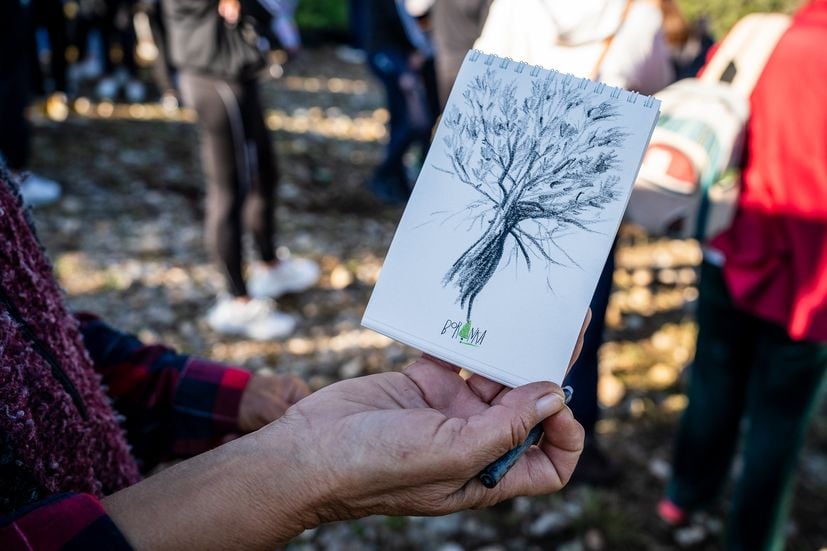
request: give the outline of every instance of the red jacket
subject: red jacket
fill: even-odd
[[[827,52],[827,0],[814,0],[801,9],[771,56],[751,96],[751,116],[748,129],[747,152],[739,209],[732,228],[711,244],[725,254],[724,275],[736,305],[744,311],[784,326],[792,338],[799,340],[827,341]]]

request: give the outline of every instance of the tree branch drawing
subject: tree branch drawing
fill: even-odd
[[[519,98],[515,80],[505,81],[490,70],[469,82],[462,96],[463,108],[452,106],[442,119],[448,131],[444,140],[450,168],[436,168],[454,175],[455,181],[474,189],[478,197],[463,209],[472,223],[472,228],[481,227],[481,232],[447,271],[442,282],[444,288],[454,284],[459,293],[458,301],[470,322],[475,301],[505,259],[524,263],[529,271],[536,262],[561,265],[578,265],[558,241],[567,230],[593,231],[602,211],[621,196],[616,171],[620,164],[617,151],[628,135],[616,122],[619,109],[604,97],[558,78],[534,78],[528,95]]]

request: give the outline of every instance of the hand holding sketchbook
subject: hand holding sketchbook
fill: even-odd
[[[538,381],[562,382],[586,310],[622,218],[648,140],[657,119],[659,102],[653,98],[471,50],[463,64],[416,185],[397,230],[361,324],[446,361],[511,387]]]

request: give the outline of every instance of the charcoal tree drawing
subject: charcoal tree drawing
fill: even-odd
[[[524,262],[529,271],[537,260],[543,264],[578,265],[558,241],[571,230],[593,231],[603,209],[621,196],[616,171],[620,163],[617,152],[627,135],[615,122],[619,114],[616,102],[581,85],[579,79],[566,79],[562,75],[534,77],[529,94],[520,97],[516,83],[501,72],[490,71],[471,80],[463,94],[463,108],[451,108],[442,121],[448,130],[445,142],[450,168],[437,166],[438,170],[451,173],[457,181],[474,189],[479,196],[462,210],[471,222],[470,227],[481,233],[453,264],[442,280],[443,286],[455,285],[459,293],[458,301],[470,320],[475,300],[494,275],[501,263]]]

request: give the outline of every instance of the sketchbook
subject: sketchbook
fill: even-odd
[[[562,382],[583,320],[622,217],[646,147],[660,110],[657,99],[473,50],[464,61],[422,169],[398,227],[361,324],[436,357],[512,387],[536,381]]]

